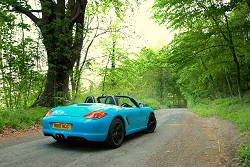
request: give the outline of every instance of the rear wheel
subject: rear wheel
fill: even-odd
[[[157,122],[155,117],[154,114],[150,114],[149,119],[148,117],[147,129],[145,129],[146,134],[147,133],[151,133],[155,130]]]
[[[120,147],[123,141],[125,133],[124,126],[123,122],[119,118],[115,118],[112,122],[109,129],[107,137],[106,142],[107,145],[112,148],[116,148]]]

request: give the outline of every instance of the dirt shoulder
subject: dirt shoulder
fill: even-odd
[[[19,139],[22,138],[35,136],[40,135],[42,134],[42,130],[40,129],[42,129],[41,125],[34,125],[26,129],[22,129],[18,130],[10,128],[4,130],[0,132],[0,142],[7,142],[13,140]]]
[[[178,133],[172,140],[168,142],[155,154],[153,156],[149,162],[148,166],[168,166],[175,167],[179,166],[186,167],[228,167],[235,166],[236,162],[235,159],[237,156],[237,150],[239,146],[244,140],[238,131],[237,127],[228,121],[218,119],[214,117],[210,118],[202,118],[193,113],[188,111],[183,115],[183,124],[173,124],[169,126],[177,126],[181,127]]]

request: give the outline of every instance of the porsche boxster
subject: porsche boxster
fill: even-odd
[[[52,136],[56,140],[78,140],[95,141],[104,142],[110,147],[115,148],[120,147],[123,141],[125,136],[129,135],[136,132],[143,131],[147,133],[151,133],[155,130],[157,122],[153,108],[147,107],[142,103],[138,103],[135,99],[130,96],[118,95],[112,96],[101,96],[96,99],[92,96],[88,96],[84,102],[84,103],[70,105],[68,106],[59,106],[48,111],[46,115],[42,120],[42,131],[45,136]]]

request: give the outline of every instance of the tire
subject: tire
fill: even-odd
[[[156,129],[157,121],[154,115],[155,114],[150,114],[148,119],[147,128],[145,130],[146,133],[151,133]]]
[[[106,140],[107,147],[108,146],[112,148],[116,148],[120,147],[124,139],[125,132],[124,127],[124,125],[121,119],[117,118],[115,118],[112,122],[110,126]]]

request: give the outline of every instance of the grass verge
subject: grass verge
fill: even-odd
[[[38,108],[24,109],[16,109],[14,110],[0,109],[0,133],[3,129],[7,128],[22,129],[24,129],[35,124],[41,124],[41,121],[43,117],[44,117],[48,110],[47,108],[41,107],[36,107]]]
[[[218,99],[214,101],[206,101],[201,103],[194,106],[190,106],[189,109],[193,112],[194,112],[200,116],[205,117],[209,117],[216,116],[222,119],[225,119],[230,121],[238,126],[238,130],[243,134],[250,134],[250,100],[246,99],[232,98],[226,98],[222,99]],[[250,165],[250,139],[248,135],[248,141],[239,147],[238,152],[239,150],[239,156],[238,158],[239,162],[236,166],[243,167],[249,167]]]

